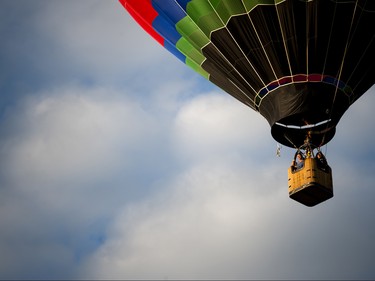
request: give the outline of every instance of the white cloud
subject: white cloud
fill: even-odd
[[[131,163],[133,159],[123,159],[122,155],[130,154],[141,143],[148,139],[152,139],[157,130],[156,121],[135,102],[126,99],[119,94],[106,89],[89,90],[80,88],[67,88],[45,93],[40,97],[30,98],[18,111],[13,113],[22,125],[23,132],[10,138],[5,145],[8,153],[12,158],[9,162],[13,171],[17,173],[14,177],[32,175],[36,178],[41,178],[42,174],[53,179],[56,175],[73,177],[80,174],[87,176],[98,171],[104,172],[115,168],[120,163],[127,165]]]
[[[225,157],[229,154],[234,154],[256,148],[260,150],[265,149],[270,144],[269,127],[265,119],[255,112],[230,96],[225,94],[211,93],[196,97],[187,102],[180,110],[176,118],[174,129],[174,134],[176,145],[176,153],[188,158],[195,158],[201,161],[209,157],[216,157],[219,159]]]
[[[274,228],[279,228],[280,224],[274,221],[271,216],[284,216],[289,203],[284,180],[284,168],[280,163],[260,162],[258,157],[247,158],[247,153],[243,153],[247,144],[262,147],[261,118],[257,118],[254,112],[248,113],[246,108],[241,108],[241,104],[225,96],[209,93],[197,97],[182,105],[176,116],[173,129],[174,153],[182,155],[182,170],[180,174],[171,175],[162,182],[168,188],[162,188],[156,197],[149,198],[140,203],[127,206],[117,218],[107,234],[109,239],[88,261],[82,276],[93,278],[127,278],[132,279],[153,278],[234,278],[239,277],[246,278],[252,270],[268,272],[266,267],[262,266],[263,262],[270,254],[261,250],[269,243],[276,248],[282,236],[274,238]],[[256,120],[252,125],[235,126],[231,124],[241,124],[249,115]],[[253,264],[249,265],[249,260],[253,260]]]
[[[283,195],[275,180],[261,181],[261,172],[256,175],[249,173],[250,166],[245,167],[235,161],[229,163],[223,162],[198,165],[186,171],[171,182],[168,191],[153,199],[147,200],[143,203],[126,208],[123,214],[119,216],[108,234],[110,238],[97,252],[89,262],[87,276],[98,278],[142,279],[147,278],[158,279],[167,277],[172,279],[179,278],[197,279],[208,278],[246,278],[250,272],[261,265],[259,261],[266,258],[262,249],[267,242],[275,243],[272,233],[266,233],[274,226],[268,225],[267,218],[276,214],[278,208],[287,201],[282,199]],[[256,258],[252,265],[248,260]],[[259,192],[260,188],[268,191]],[[268,189],[268,184],[274,187]]]
[[[126,80],[128,76],[146,72],[149,67],[160,63],[164,60],[170,60],[170,69],[174,64],[179,65],[167,51],[138,26],[118,1],[88,1],[83,5],[79,5],[75,2],[44,2],[37,14],[35,21],[35,28],[48,42],[48,53],[56,56],[56,60],[61,60],[65,62],[57,65],[57,67],[66,66],[68,61],[72,67],[71,71],[85,73],[97,82],[102,81],[114,82],[120,79]],[[48,61],[44,63],[49,65]]]
[[[33,95],[13,107],[2,121],[1,126],[5,134],[0,140],[1,172],[0,222],[3,228],[0,234],[0,270],[3,276],[17,276],[21,279],[44,276],[58,276],[71,278],[78,260],[100,244],[106,224],[110,221],[113,214],[124,203],[135,200],[152,187],[153,182],[152,173],[157,173],[162,167],[154,168],[155,148],[160,147],[162,142],[161,127],[156,126],[160,120],[142,108],[140,104],[113,90],[104,88],[90,89],[76,86],[61,88]],[[62,273],[66,268],[70,268],[66,273]]]
[[[246,145],[264,148],[267,142],[261,127],[264,120],[254,123],[250,133],[241,126],[231,126],[243,121],[247,113],[223,96],[212,94],[206,94],[195,98],[182,105],[176,117],[173,134],[175,153],[180,153],[185,164],[182,172],[162,182],[169,188],[160,190],[158,196],[127,206],[108,230],[108,240],[88,259],[81,276],[93,278],[148,279],[221,279],[253,278],[257,279],[292,278],[303,279],[330,278],[337,279],[360,276],[368,279],[373,273],[370,262],[366,262],[374,249],[371,239],[374,229],[368,224],[371,220],[373,192],[370,174],[354,172],[357,163],[349,162],[340,163],[330,150],[333,162],[335,198],[312,208],[308,208],[288,198],[286,171],[290,161],[288,152],[279,159],[270,159],[260,162],[259,155],[253,150],[248,154]],[[353,111],[363,112],[364,108],[359,104]],[[253,152],[257,157],[248,158]],[[249,117],[257,113],[250,112]],[[358,202],[367,202],[363,206]],[[363,186],[356,186],[360,181]]]
[[[252,165],[244,166],[243,158],[229,161],[212,162],[194,166],[174,178],[169,184],[169,189],[163,191],[156,197],[145,200],[141,203],[128,206],[116,219],[114,224],[108,231],[108,239],[88,261],[82,274],[85,278],[152,279],[168,278],[173,279],[262,279],[295,278],[299,279],[338,278],[361,276],[368,278],[372,273],[370,262],[358,262],[358,260],[367,261],[374,249],[371,236],[374,232],[368,224],[371,219],[370,214],[361,219],[363,208],[371,213],[372,207],[356,207],[358,198],[344,199],[341,180],[337,182],[338,197],[313,208],[304,207],[288,198],[285,174],[285,167],[279,166],[256,168]],[[348,263],[353,266],[345,267]],[[353,241],[356,236],[359,240]]]

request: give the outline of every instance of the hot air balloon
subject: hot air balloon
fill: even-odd
[[[334,137],[337,124],[347,109],[375,83],[375,1],[367,0],[119,0],[132,17],[158,42],[187,65],[232,96],[262,115],[269,122],[272,137],[279,143],[305,153],[307,157],[304,168],[320,172],[307,175],[305,171],[289,171],[289,194],[291,198],[309,206],[313,206],[333,196],[331,171],[321,174],[313,155],[315,150],[327,143]],[[296,182],[297,176],[307,179]],[[317,180],[307,180],[311,176]]]

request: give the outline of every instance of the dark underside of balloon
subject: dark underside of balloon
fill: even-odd
[[[313,83],[305,82],[286,85],[271,92],[263,98],[262,102],[259,107],[259,111],[267,120],[271,127],[271,134],[276,141],[284,145],[297,148],[302,145],[308,136],[311,143],[318,147],[327,143],[333,138],[336,130],[336,126],[343,114],[348,109],[351,102],[349,96],[337,88],[331,85],[323,83]]]

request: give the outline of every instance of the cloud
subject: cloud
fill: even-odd
[[[177,153],[182,153],[189,157],[197,157],[201,160],[208,157],[217,156],[218,158],[225,157],[226,153],[243,152],[249,149],[256,147],[261,150],[267,147],[264,144],[270,145],[269,130],[268,124],[265,119],[230,96],[226,94],[220,94],[213,92],[208,94],[199,96],[187,102],[177,115],[175,123],[175,141],[177,145]]]
[[[104,84],[119,88],[139,88],[146,79],[151,88],[161,77],[181,77],[181,70],[192,73],[184,67],[183,63],[177,60],[167,51],[143,31],[126,12],[118,1],[101,1],[95,0],[80,3],[70,2],[23,1],[22,5],[8,1],[2,1],[3,10],[2,25],[0,35],[6,39],[0,51],[0,72],[4,78],[0,80],[0,85],[16,92],[39,91],[48,87],[63,86],[67,83],[84,83],[88,86]],[[167,68],[159,66],[166,62],[170,66]],[[13,22],[17,18],[17,25]]]
[[[140,104],[113,90],[101,88],[92,89],[77,87],[58,88],[53,91],[40,93],[25,99],[7,113],[1,124],[3,135],[0,141],[1,169],[1,178],[0,221],[3,228],[0,234],[1,262],[2,277],[16,276],[20,278],[59,275],[70,278],[77,261],[101,243],[105,226],[119,207],[128,202],[136,200],[147,192],[152,193],[151,188],[154,180],[163,169],[163,165],[156,166],[155,148],[160,147],[163,139],[161,132],[162,127],[157,127],[157,118],[143,109]],[[55,268],[56,273],[43,268]],[[67,268],[71,268],[66,274],[62,273]]]
[[[161,82],[147,95],[131,95],[127,89],[118,90],[110,86],[93,87],[72,83],[36,92],[31,92],[6,107],[0,125],[1,130],[0,147],[1,162],[0,177],[0,222],[4,229],[0,233],[1,263],[0,270],[2,278],[75,278],[82,262],[100,245],[107,239],[106,228],[111,222],[115,214],[130,202],[134,203],[163,189],[163,182],[169,179],[179,168],[170,147],[172,126],[175,115],[191,93],[194,81],[179,81]]]
[[[10,136],[6,144],[7,151],[12,157],[10,169],[25,174],[37,174],[35,178],[40,178],[40,172],[54,178],[56,174],[71,175],[82,173],[82,169],[87,169],[87,175],[99,169],[98,165],[106,167],[110,170],[119,163],[122,151],[131,151],[142,140],[155,133],[152,117],[147,115],[136,102],[130,101],[116,93],[110,92],[106,89],[97,89],[91,90],[75,88],[54,90],[56,92],[47,92],[30,99],[12,114],[12,118],[17,118],[19,125],[23,127],[11,129],[17,131],[22,135]],[[125,159],[121,159],[122,164]]]
[[[356,162],[338,162],[336,152],[330,152],[334,172],[335,198],[313,209],[304,207],[288,198],[286,183],[286,169],[290,161],[288,151],[279,159],[275,158],[266,122],[261,118],[246,119],[257,115],[229,97],[210,92],[186,99],[174,94],[175,85],[157,87],[154,106],[146,109],[140,101],[113,89],[70,86],[36,94],[26,99],[7,114],[1,125],[6,133],[1,142],[2,168],[2,201],[1,223],[8,231],[1,231],[2,271],[4,277],[25,277],[106,278],[136,279],[143,278],[227,278],[343,278],[347,276],[372,277],[371,265],[363,261],[371,260],[373,228],[367,224],[371,221],[373,189],[370,168],[354,173]],[[359,103],[352,116],[362,117],[355,112],[366,112],[367,105]],[[353,188],[358,182],[362,184],[356,192]],[[353,266],[342,269],[342,265],[348,263]],[[358,206],[359,201],[367,203]]]
[[[83,276],[91,278],[141,279],[261,279],[298,278],[296,279],[352,278],[356,277],[369,278],[373,275],[370,259],[373,251],[372,237],[373,228],[367,224],[371,219],[371,214],[363,218],[363,214],[359,207],[348,209],[355,203],[342,200],[340,195],[332,201],[312,209],[301,206],[287,198],[285,182],[281,179],[285,169],[272,167],[272,172],[278,175],[275,179],[270,177],[270,170],[257,170],[253,173],[240,162],[231,161],[230,163],[212,163],[194,166],[169,183],[170,190],[153,199],[146,200],[141,204],[129,206],[119,215],[107,234],[109,238],[90,259]],[[371,205],[365,208],[370,211]]]
[[[260,161],[259,157],[247,158],[252,154],[246,152],[246,142],[251,146],[264,148],[266,137],[259,126],[263,122],[253,123],[251,134],[244,130],[244,126],[230,126],[244,120],[245,112],[223,96],[208,93],[190,100],[181,107],[175,119],[172,135],[176,146],[175,153],[180,153],[185,164],[180,172],[162,182],[168,188],[163,188],[155,196],[125,207],[108,230],[107,239],[87,261],[81,276],[93,278],[146,279],[263,279],[283,279],[314,279],[371,278],[374,274],[370,261],[374,248],[371,240],[375,230],[370,223],[372,210],[371,198],[374,194],[371,182],[372,175],[367,168],[361,172],[356,169],[356,162],[335,162],[345,156],[336,157],[332,151],[335,191],[334,198],[313,208],[307,208],[289,199],[287,194],[286,173],[290,155],[277,159]],[[359,103],[352,112],[364,112],[366,106]],[[247,139],[255,134],[255,138]]]
[[[170,67],[179,64],[168,52],[140,28],[128,14],[118,1],[89,1],[82,5],[78,5],[74,2],[60,3],[44,3],[35,22],[35,27],[38,33],[45,34],[49,42],[49,47],[53,46],[54,52],[58,59],[68,60],[72,71],[81,75],[88,70],[87,77],[90,81],[112,83],[118,83],[122,80],[127,80],[131,75],[133,80],[143,73],[152,65],[161,64],[164,59],[170,61]],[[66,61],[57,66],[67,66]]]
[[[282,202],[280,189],[276,188],[273,192],[256,192],[275,182],[260,181],[260,176],[249,174],[247,168],[234,161],[227,163],[223,162],[198,165],[190,168],[169,183],[169,190],[158,197],[126,208],[123,214],[119,216],[108,234],[109,239],[96,253],[89,262],[88,276],[95,276],[99,278],[144,279],[175,278],[199,279],[206,278],[245,278],[247,274],[260,265],[256,260],[247,270],[248,258],[256,252],[258,256],[258,261],[265,257],[261,250],[264,245],[265,240],[272,239],[271,233],[267,234],[267,218],[276,212],[277,201]],[[265,210],[264,199],[269,202],[270,210]],[[265,211],[261,216],[258,211]],[[262,235],[263,242],[259,240]]]

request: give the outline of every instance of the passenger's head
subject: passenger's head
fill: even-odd
[[[297,155],[297,159],[299,160],[303,160],[303,158],[302,153],[298,152]]]

